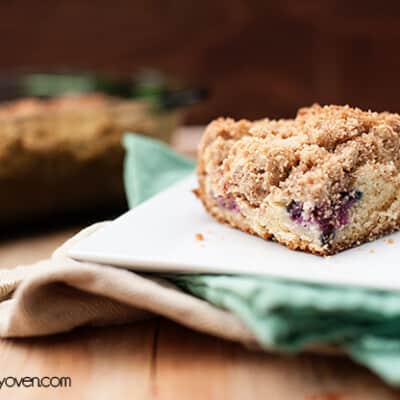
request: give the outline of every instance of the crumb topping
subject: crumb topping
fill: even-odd
[[[200,152],[204,152],[207,163],[199,166],[199,173],[211,176],[218,195],[241,194],[250,206],[258,206],[270,195],[285,198],[287,202],[294,200],[303,201],[326,201],[339,193],[352,190],[352,171],[366,162],[378,165],[382,163],[391,162],[396,168],[400,168],[400,116],[396,114],[365,111],[347,106],[314,106],[300,109],[294,119],[271,120],[267,119],[251,122],[246,120],[218,119],[212,122],[207,129],[200,147]]]
[[[9,102],[2,103],[0,106],[0,120],[6,120],[31,116],[40,114],[49,111],[73,110],[78,109],[83,106],[96,108],[105,106],[116,100],[114,98],[98,93],[92,93],[90,94],[68,95],[57,97],[47,100],[36,98],[25,98]]]

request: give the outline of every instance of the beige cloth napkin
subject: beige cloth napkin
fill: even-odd
[[[193,329],[253,346],[257,344],[254,336],[237,317],[202,300],[181,291],[167,280],[106,265],[74,261],[66,255],[67,249],[75,243],[93,232],[105,223],[100,223],[85,229],[57,249],[50,258],[28,266],[20,266],[12,269],[0,271],[0,337],[22,337],[44,335],[68,331],[83,325],[102,325],[123,323],[158,315],[168,318]]]

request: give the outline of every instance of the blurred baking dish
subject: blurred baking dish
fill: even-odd
[[[110,207],[122,207],[125,203],[122,181],[123,150],[121,144],[122,133],[130,131],[143,133],[168,141],[180,118],[180,112],[176,110],[160,110],[144,100],[123,99],[100,94],[83,94],[46,99],[30,98],[0,104],[0,225],[41,218],[45,216]]]

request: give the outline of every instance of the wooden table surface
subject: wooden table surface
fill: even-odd
[[[194,332],[163,319],[157,318],[128,325],[100,328],[81,328],[69,333],[44,338],[9,340],[0,340],[0,379],[9,376],[20,378],[26,376],[65,376],[71,378],[71,388],[0,388],[0,399],[159,399],[184,400],[191,399],[320,400],[379,400],[400,399],[400,391],[395,391],[387,386],[371,373],[346,358],[314,355],[285,356],[247,350],[240,345]],[[0,268],[9,268],[19,264],[26,264],[48,256],[56,247],[81,228],[77,226],[51,232],[34,234],[0,242]],[[176,138],[175,146],[186,153],[190,152],[190,144],[199,137],[195,131],[191,137],[186,131],[184,135]]]

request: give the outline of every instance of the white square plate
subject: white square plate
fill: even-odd
[[[279,244],[258,238],[216,222],[205,212],[199,200],[190,191],[197,186],[195,177],[191,176],[128,212],[75,245],[68,254],[78,260],[105,263],[128,268],[138,271],[157,272],[255,274],[318,283],[362,286],[383,289],[400,289],[400,232],[356,248],[325,258],[291,250]],[[195,239],[198,232],[204,236],[204,240]]]

